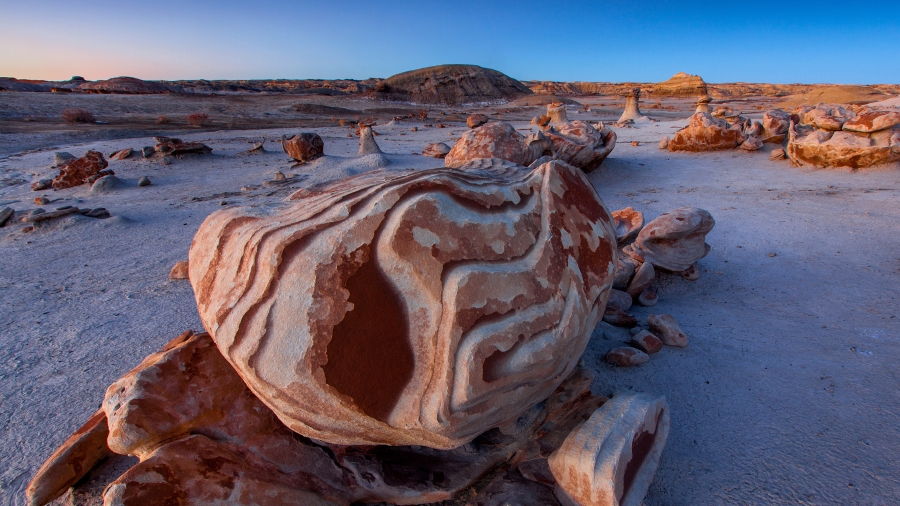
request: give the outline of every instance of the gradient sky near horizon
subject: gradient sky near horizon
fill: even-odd
[[[664,80],[679,71],[701,75],[707,82],[834,83],[900,83],[900,2],[756,1],[732,2],[678,2],[649,0],[642,2],[412,1],[164,0],[0,0],[0,75],[25,79],[63,80],[78,74],[92,81],[119,76],[169,80],[188,79],[351,78],[386,77],[403,71],[445,63],[468,63],[493,68],[521,80],[652,82]]]

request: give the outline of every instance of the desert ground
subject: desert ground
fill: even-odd
[[[691,341],[686,349],[666,348],[638,368],[617,368],[603,361],[604,352],[629,339],[628,331],[600,323],[582,360],[597,376],[592,390],[600,396],[635,390],[666,396],[673,424],[656,476],[645,500],[647,506],[735,504],[892,505],[900,499],[900,304],[900,166],[895,164],[866,169],[817,169],[769,159],[770,143],[758,152],[675,153],[658,149],[659,140],[687,124],[697,100],[667,98],[642,102],[644,113],[659,121],[614,129],[619,139],[610,157],[588,177],[610,211],[632,206],[650,219],[683,205],[707,209],[717,222],[707,239],[712,252],[699,262],[702,277],[694,282],[663,275],[657,307],[632,309],[641,322],[651,313],[673,314]],[[284,198],[299,189],[376,168],[355,161],[359,141],[340,120],[374,119],[377,142],[390,161],[387,170],[443,167],[443,160],[421,156],[422,148],[433,142],[453,143],[467,129],[465,118],[476,111],[511,123],[523,134],[537,130],[530,120],[545,110],[540,100],[458,106],[425,106],[348,97],[283,95],[106,95],[0,92],[0,205],[24,213],[38,207],[34,197],[47,196],[49,209],[66,205],[108,209],[113,217],[99,220],[74,214],[24,231],[18,220],[0,229],[0,504],[25,504],[24,489],[42,461],[95,411],[108,385],[185,329],[202,329],[189,281],[168,279],[169,269],[187,256],[194,233],[209,214],[224,207],[254,205]],[[208,155],[187,155],[170,160],[133,158],[109,163],[126,185],[105,194],[92,193],[89,186],[33,192],[30,183],[54,175],[53,152],[66,151],[80,157],[89,148],[105,153],[153,145],[153,134],[203,142],[214,150]],[[306,131],[317,132],[324,141],[327,158],[298,166],[281,151],[280,137]],[[591,110],[570,104],[568,118],[613,123],[623,111],[621,96],[571,97]],[[755,118],[780,102],[776,97],[745,97],[717,101]],[[91,110],[104,124],[70,125],[59,119],[59,112],[68,106]],[[196,112],[208,113],[211,123],[198,129],[185,124],[184,116]],[[265,153],[248,153],[248,148],[265,140]],[[153,185],[138,187],[141,176],[149,177]],[[286,175],[285,181],[273,181],[276,171]]]

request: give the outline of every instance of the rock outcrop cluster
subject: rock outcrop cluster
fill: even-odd
[[[900,161],[900,112],[875,110],[866,107],[846,108],[839,105],[820,104],[814,107],[801,107],[794,111],[788,134],[787,155],[795,165],[809,164],[818,167],[841,167],[860,168]]]

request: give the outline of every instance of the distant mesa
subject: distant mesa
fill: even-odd
[[[455,104],[512,99],[532,94],[531,90],[520,82],[498,71],[474,65],[463,65],[455,64],[430,67],[401,73],[390,77],[375,86],[375,95],[381,99],[430,104]]]
[[[787,97],[785,105],[809,105],[813,106],[820,103],[860,105],[880,101],[890,98],[892,96],[872,86],[848,85],[820,85],[811,87],[808,91]]]
[[[708,94],[707,86],[703,79],[698,75],[691,75],[680,71],[667,81],[661,82],[653,86],[650,94],[657,96],[687,97],[698,96],[704,96]]]
[[[147,81],[131,77],[116,77],[104,81],[86,82],[78,86],[78,90],[87,93],[99,93],[103,94],[107,93],[122,94],[159,94],[175,92],[181,91],[176,87],[157,82]]]

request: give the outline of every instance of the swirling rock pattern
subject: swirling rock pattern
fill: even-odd
[[[671,151],[694,151],[692,152],[732,149],[736,147],[746,139],[739,124],[732,125],[722,119],[715,118],[708,113],[698,112],[691,117],[688,126],[676,132],[666,147]]]
[[[616,235],[612,218],[580,170],[555,160],[531,170],[521,167],[463,171],[446,169],[386,173],[377,171],[293,195],[294,202],[275,207],[235,208],[209,216],[196,235],[189,254],[190,276],[202,320],[224,355],[253,392],[293,431],[334,444],[420,445],[446,449],[462,445],[487,429],[508,423],[551,394],[575,366],[603,312],[613,278]]]
[[[550,142],[541,133],[526,137],[517,132],[511,124],[503,122],[490,122],[468,131],[459,138],[445,158],[445,167],[458,167],[472,160],[483,158],[497,158],[510,161],[520,165],[527,166],[552,149]]]
[[[583,121],[574,121],[553,124],[545,133],[552,143],[553,151],[556,157],[565,162],[580,168],[586,172],[596,169],[614,149],[616,140],[616,134],[608,128],[595,129],[591,124]]]

